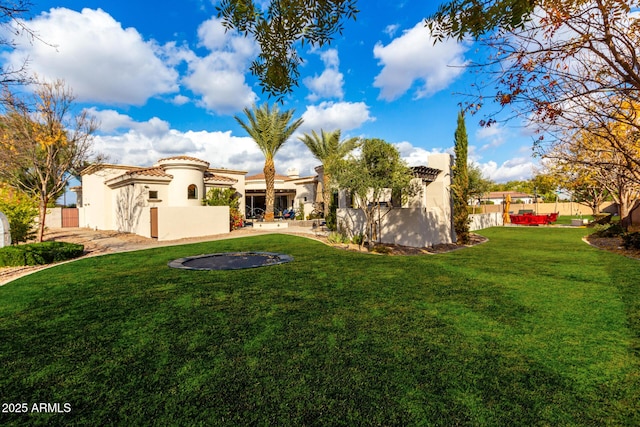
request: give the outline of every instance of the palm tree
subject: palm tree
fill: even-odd
[[[359,145],[359,138],[351,138],[347,140],[340,141],[341,131],[335,130],[331,132],[327,132],[321,129],[320,136],[314,131],[299,138],[308,148],[316,159],[323,163],[323,194],[324,214],[325,219],[329,213],[329,202],[331,195],[331,183],[329,170],[331,166],[335,161],[340,160]]]
[[[254,104],[252,109],[246,108],[243,110],[249,122],[244,122],[240,117],[235,116],[236,121],[243,127],[256,143],[264,155],[265,159],[264,172],[266,184],[266,198],[265,221],[274,221],[274,211],[275,191],[274,187],[275,173],[274,157],[277,152],[298,127],[303,123],[302,117],[290,124],[294,110],[280,111],[276,104],[272,109],[266,102],[259,108]]]

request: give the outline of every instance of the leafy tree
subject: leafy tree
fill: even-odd
[[[314,130],[310,134],[306,134],[299,138],[307,147],[315,158],[321,162],[324,170],[323,175],[323,205],[324,217],[327,218],[329,214],[331,194],[332,194],[331,184],[331,176],[329,171],[332,167],[332,163],[343,158],[350,152],[358,146],[359,138],[351,138],[347,140],[340,140],[341,132],[339,129],[332,132],[327,132],[322,129],[319,136]]]
[[[548,174],[556,177],[560,187],[571,193],[572,200],[580,204],[587,206],[592,210],[592,214],[596,215],[600,213],[600,206],[606,199],[609,193],[596,179],[597,171],[593,168],[589,167],[573,162],[568,162],[559,158],[548,159],[545,166]]]
[[[203,205],[210,206],[229,206],[230,223],[231,231],[242,227],[243,222],[241,213],[239,208],[240,204],[240,194],[235,189],[229,188],[211,188],[207,193],[203,201]]]
[[[583,130],[574,136],[555,146],[553,150],[545,156],[554,163],[557,170],[563,172],[568,176],[573,176],[579,186],[584,187],[582,191],[590,191],[593,197],[601,196],[596,191],[602,192],[605,188],[618,205],[620,217],[623,227],[630,225],[630,213],[640,196],[640,170],[631,168],[629,160],[619,150],[612,146],[610,138],[606,137],[600,137],[589,131]],[[615,134],[618,139],[629,139],[628,143],[635,144],[639,153],[638,136],[636,132],[618,122],[611,122],[610,134]]]
[[[211,188],[207,193],[202,203],[207,206],[229,206],[230,208],[239,209],[240,201],[240,195],[235,189],[229,188]]]
[[[331,42],[335,34],[342,34],[344,20],[355,19],[358,12],[355,6],[357,0],[290,0],[268,1],[238,0],[222,0],[217,8],[218,17],[222,18],[224,25],[229,29],[235,29],[244,35],[254,37],[260,47],[260,54],[251,67],[252,73],[258,77],[263,90],[280,100],[287,94],[291,93],[299,78],[299,67],[303,61],[297,50],[308,45],[315,47],[320,47]]]
[[[31,96],[20,96],[8,89],[4,89],[2,100],[6,112],[0,119],[0,179],[10,186],[39,200],[39,228],[37,236],[38,242],[43,239],[48,204],[62,193],[70,179],[93,155],[92,150],[93,134],[97,128],[97,122],[85,111],[76,114],[73,109],[74,96],[61,79],[54,82],[39,82]],[[95,160],[100,161],[99,155]]]
[[[484,177],[482,172],[479,166],[474,164],[469,164],[468,166],[469,194],[470,200],[478,200],[482,198],[485,194],[491,191],[491,187],[495,184],[490,180]]]
[[[266,184],[266,200],[265,221],[274,222],[275,180],[275,169],[274,158],[276,153],[284,144],[287,140],[303,122],[301,117],[290,124],[295,110],[288,110],[281,113],[276,104],[271,109],[267,103],[265,103],[259,108],[254,104],[252,109],[246,108],[243,110],[247,118],[247,122],[243,121],[241,117],[235,116],[236,121],[240,124],[256,143],[264,155],[265,159],[264,172]]]
[[[36,232],[35,219],[38,214],[38,200],[5,185],[0,184],[0,211],[6,215],[9,223],[12,244],[17,244],[21,242],[25,242],[33,238]]]
[[[468,244],[470,240],[469,231],[469,218],[468,203],[470,199],[468,167],[468,139],[465,122],[464,113],[459,111],[457,121],[457,126],[454,137],[454,144],[455,162],[452,172],[452,181],[451,188],[453,199],[453,222],[457,238],[459,244]]]
[[[357,157],[352,155],[347,158],[332,163],[330,172],[334,178],[339,188],[350,191],[355,198],[356,205],[364,212],[366,225],[365,233],[371,250],[374,240],[381,237],[376,231],[376,220],[382,218],[381,207],[382,202],[390,202],[390,194],[400,192],[406,195],[412,193],[411,181],[413,177],[412,171],[401,158],[399,151],[392,145],[380,139],[363,139],[361,146],[361,151]]]

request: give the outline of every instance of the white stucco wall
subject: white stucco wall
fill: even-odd
[[[382,208],[380,218],[380,237],[382,243],[416,247],[427,247],[444,243],[452,243],[453,239],[448,219],[433,211],[428,211],[423,208],[396,208],[392,209]],[[344,229],[350,237],[361,233],[365,234],[366,221],[364,213],[361,209],[338,209],[338,227]]]
[[[228,206],[201,206],[197,207],[158,207],[158,240],[172,240],[193,237],[221,234],[230,232],[229,215],[229,210]],[[151,210],[147,209],[147,215]]]
[[[167,166],[165,171],[174,177],[169,184],[168,189],[168,200],[170,206],[201,206],[201,201],[205,195],[204,189],[203,174],[202,170],[187,168],[176,168]],[[193,184],[198,188],[196,199],[188,199],[188,187]]]
[[[4,213],[0,212],[0,247],[10,246],[11,242],[10,225],[8,219]]]
[[[60,228],[62,225],[62,208],[56,207],[47,209],[47,213],[45,219],[45,226],[52,228]]]
[[[485,214],[474,214],[470,215],[470,224],[469,231],[475,231],[497,226],[503,226],[503,217],[501,213],[487,213]]]
[[[452,156],[448,154],[434,154],[429,156],[428,167],[441,170],[436,180],[422,187],[422,191],[409,200],[406,208],[381,209],[380,221],[381,239],[382,243],[396,244],[415,247],[426,247],[438,244],[455,242],[456,238],[453,226],[452,207],[452,202],[450,193]],[[347,192],[343,190],[339,195],[338,224],[342,226],[352,234],[364,233],[366,223],[363,210],[357,209],[351,209],[345,208],[350,204]],[[390,200],[391,193],[389,192],[383,200]]]
[[[104,184],[106,180],[113,178],[123,173],[123,169],[116,169],[104,168],[93,173],[82,176],[83,211],[80,217],[80,221],[79,226],[93,229],[112,230],[113,218],[113,210],[111,190]]]
[[[307,182],[303,183],[297,183],[296,188],[296,194],[295,198],[293,202],[296,213],[299,211],[301,202],[303,206],[305,219],[308,215],[312,213],[316,197],[316,192],[317,184],[314,182]]]

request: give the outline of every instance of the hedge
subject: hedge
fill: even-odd
[[[41,243],[34,243],[0,248],[0,267],[14,266],[43,265],[75,258],[81,256],[84,252],[84,245],[62,242],[43,242]]]
[[[632,233],[628,233],[622,236],[625,249],[640,249],[640,232],[634,232]]]

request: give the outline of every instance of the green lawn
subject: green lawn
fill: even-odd
[[[489,243],[441,255],[394,257],[340,251],[308,239],[283,235],[268,235],[89,258],[45,270],[0,288],[0,395],[2,403],[59,403],[63,413],[0,414],[1,425],[346,425],[499,425],[640,425],[640,262],[591,248],[580,240],[586,229],[514,228],[484,229]],[[244,271],[206,272],[169,269],[166,264],[177,257],[232,250],[262,250],[293,254],[293,263]]]

